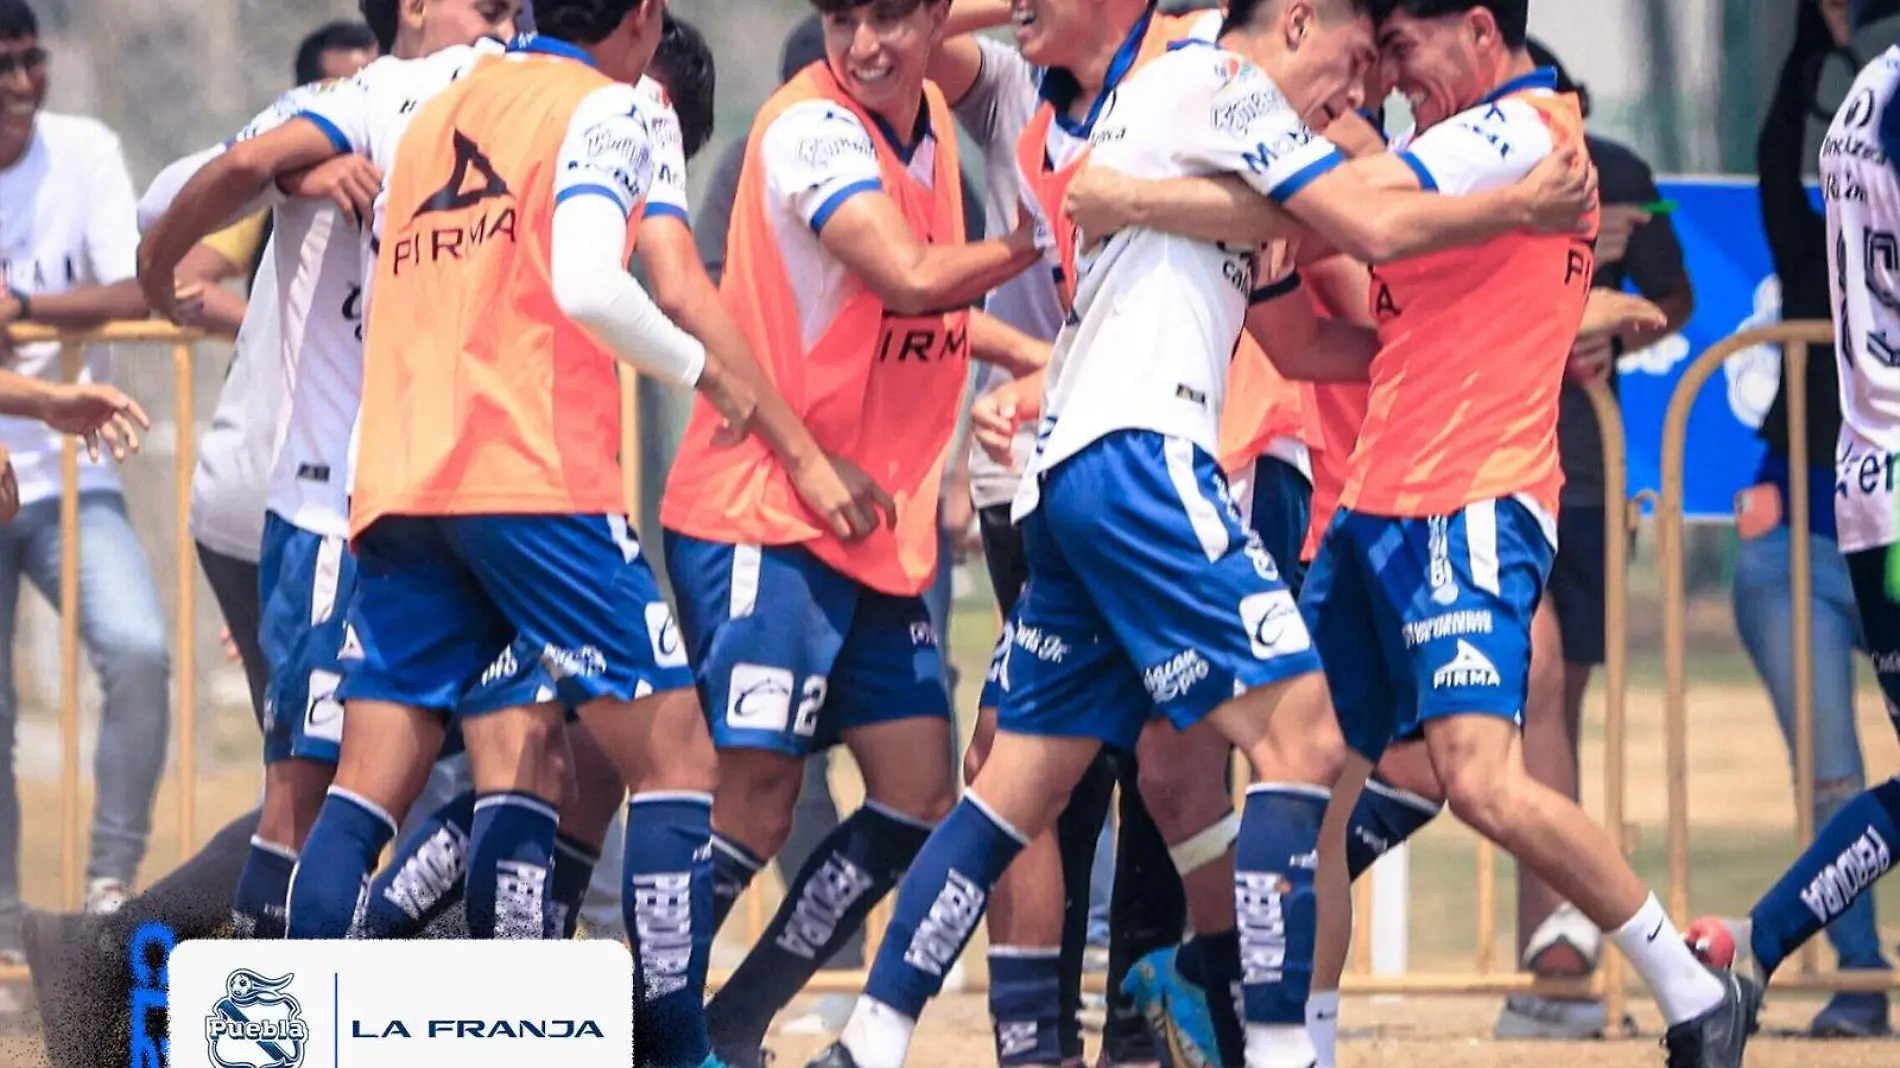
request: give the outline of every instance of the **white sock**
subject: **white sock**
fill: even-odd
[[[1304,1025],[1272,1025],[1248,1023],[1245,1027],[1245,1068],[1311,1068],[1316,1058],[1314,1046]]]
[[[841,1033],[839,1041],[850,1053],[860,1068],[902,1068],[916,1024],[915,1020],[868,996],[862,996],[857,1002]]]
[[[1340,996],[1337,991],[1310,993],[1306,1006],[1306,1028],[1315,1052],[1316,1068],[1336,1068],[1336,1045]]]
[[[1642,977],[1658,1003],[1667,1024],[1672,1026],[1701,1016],[1720,1003],[1725,993],[1721,982],[1696,960],[1655,896],[1651,893],[1633,918],[1612,934],[1614,940]]]

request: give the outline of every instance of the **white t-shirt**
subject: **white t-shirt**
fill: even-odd
[[[136,198],[118,137],[95,119],[41,112],[36,116],[33,136],[21,160],[0,171],[0,270],[6,285],[33,296],[125,281],[135,276],[138,241]],[[0,441],[10,452],[23,504],[58,496],[61,489],[61,436],[35,420],[0,416]],[[20,346],[5,363],[8,370],[48,380],[60,379],[59,345],[51,342]],[[79,490],[117,488],[116,467],[108,456],[94,463],[80,450]],[[104,381],[110,366],[107,346],[88,346],[82,381]]]
[[[209,429],[200,441],[198,463],[193,475],[190,528],[193,538],[219,554],[254,563],[259,562],[266,504],[284,394],[284,366],[278,322],[275,254],[268,241],[252,286],[251,296],[235,343],[233,358]]]
[[[846,267],[823,247],[818,235],[833,213],[855,194],[882,190],[876,149],[871,134],[853,112],[826,100],[809,100],[788,107],[766,130],[760,142],[759,163],[764,169],[766,209],[801,318],[802,342],[808,348],[823,335],[846,300],[862,286]],[[935,131],[924,133],[908,162],[909,173],[927,188],[934,183]]]
[[[1040,475],[1108,433],[1127,429],[1148,430],[1189,441],[1210,454],[1217,454],[1219,424],[1229,366],[1255,286],[1259,249],[1226,247],[1154,230],[1128,228],[1078,256],[1074,311],[1053,349],[1032,476]],[[1265,73],[1240,57],[1203,42],[1190,41],[1149,62],[1105,100],[1090,139],[1090,165],[1100,164],[1141,179],[1237,174],[1263,195],[1280,203],[1342,160],[1328,141],[1312,132]],[[1039,501],[1038,477],[1024,478],[1012,513],[1020,521]]]
[[[1900,458],[1900,184],[1881,132],[1900,81],[1900,46],[1880,55],[1859,74],[1822,142],[1820,167],[1832,262],[1828,274],[1838,345],[1842,422],[1838,440],[1835,503],[1839,546],[1845,553],[1881,548],[1900,541],[1895,461]],[[1821,352],[1810,352],[1810,359],[1829,358]]]
[[[1017,141],[1040,105],[1038,71],[1014,49],[996,40],[977,38],[981,61],[978,76],[955,109],[961,124],[982,152],[985,177],[985,232],[997,236],[1016,226],[1025,186],[1017,155]],[[1045,263],[1023,272],[993,290],[985,302],[985,312],[1033,337],[1051,341],[1059,334],[1064,314],[1051,267]],[[1014,470],[995,461],[980,445],[973,445],[969,454],[971,497],[976,508],[1009,504],[1034,450],[1035,425],[1026,424],[1014,441]],[[1001,366],[980,362],[975,365],[976,391],[979,396],[1006,384],[1014,376]]]
[[[686,164],[681,123],[663,87],[651,77],[643,76],[635,86],[635,97],[640,114],[646,119],[653,164],[652,180],[648,188],[643,216],[672,215],[690,223],[690,210],[688,201]]]

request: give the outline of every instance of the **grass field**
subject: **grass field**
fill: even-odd
[[[1723,590],[1691,605],[1690,807],[1694,864],[1691,899],[1694,912],[1741,913],[1796,853],[1792,793],[1785,749],[1773,726],[1771,708],[1736,645]],[[1493,1043],[1487,1038],[1499,1005],[1496,998],[1349,999],[1342,1017],[1351,1031],[1342,1049],[1344,1066],[1431,1065],[1435,1068],[1609,1068],[1660,1064],[1659,1023],[1639,988],[1630,995],[1644,1036],[1631,1041],[1566,1045]],[[1628,818],[1637,828],[1637,865],[1659,891],[1663,890],[1665,796],[1658,621],[1652,573],[1638,573],[1630,630],[1631,666]],[[1477,940],[1473,836],[1446,820],[1426,832],[1413,852],[1410,956],[1413,969],[1438,973],[1470,971]],[[259,785],[253,728],[242,709],[223,708],[208,714],[199,734],[202,765],[213,770],[200,781],[197,840],[252,803]],[[57,766],[23,760],[25,829],[24,876],[27,900],[44,908],[60,904]],[[963,1068],[993,1063],[986,1012],[980,993],[948,996],[925,1019],[912,1063],[927,1068]],[[1767,1038],[1750,1048],[1752,1068],[1827,1068],[1900,1063],[1900,1046],[1884,1043],[1836,1044]],[[961,596],[951,642],[967,705],[986,666],[995,616],[981,585]],[[1900,768],[1900,748],[1870,677],[1863,680],[1857,709],[1868,773],[1875,780]],[[180,856],[174,781],[162,788],[147,878],[167,870]],[[1592,696],[1583,754],[1586,806],[1600,813],[1603,756],[1600,691]],[[1497,947],[1502,963],[1513,955],[1514,879],[1510,858],[1500,856],[1497,869]],[[1798,1030],[1819,1006],[1819,996],[1776,994],[1765,1021],[1770,1029]],[[44,1066],[35,1033],[0,1034],[0,1068]],[[773,1038],[780,1068],[797,1068],[823,1041],[815,1036]],[[1900,880],[1888,880],[1878,895],[1888,947],[1900,933]],[[835,774],[842,800],[855,800],[858,788],[846,760]],[[972,980],[983,980],[981,934],[967,961]],[[744,949],[741,938],[728,938],[719,953],[729,963]],[[776,887],[762,879],[768,909]],[[743,903],[729,929],[743,926]]]

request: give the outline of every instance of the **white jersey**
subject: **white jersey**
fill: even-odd
[[[1832,124],[1821,148],[1820,167],[1834,269],[1828,271],[1837,338],[1842,417],[1837,456],[1836,513],[1839,547],[1846,553],[1887,546],[1900,540],[1895,462],[1900,459],[1900,184],[1881,134],[1900,81],[1900,46],[1874,60],[1859,75]]]
[[[284,393],[274,249],[267,243],[252,286],[250,299],[235,343],[233,358],[208,430],[199,442],[197,466],[193,474],[189,526],[194,540],[223,555],[255,564],[259,562],[267,498]]]
[[[1232,248],[1147,229],[1128,229],[1078,256],[1074,309],[1051,354],[1036,456],[1012,509],[1018,521],[1036,507],[1039,476],[1103,436],[1121,430],[1146,430],[1185,440],[1215,455],[1228,368],[1255,288],[1258,248]],[[1090,136],[1090,162],[1146,179],[1234,174],[1274,201],[1283,201],[1341,160],[1330,143],[1313,133],[1263,71],[1233,54],[1201,41],[1187,41],[1149,63],[1109,96]]]

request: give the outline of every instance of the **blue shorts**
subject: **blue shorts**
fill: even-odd
[[[296,526],[274,513],[267,513],[261,548],[259,591],[261,606],[259,644],[270,670],[264,713],[264,760],[268,764],[291,758],[337,763],[345,710],[336,694],[345,672],[341,656],[345,644],[346,614],[356,583],[356,565],[343,538],[320,535]]]
[[[1159,714],[1184,729],[1245,690],[1320,670],[1319,658],[1276,562],[1242,521],[1217,462],[1187,441],[1145,431],[1119,431],[1102,438],[1040,476],[1041,504],[1022,523],[1030,578],[991,666],[1002,692],[998,728],[1022,734],[1094,738],[1119,748],[1131,748],[1147,719]]]
[[[346,698],[388,701],[465,717],[554,699],[574,709],[599,699],[625,700],[691,685],[691,675],[673,618],[626,520],[616,516],[484,515],[443,517],[389,517],[376,522],[358,538],[358,582],[349,617],[361,662],[353,665],[341,691]]]
[[[838,744],[845,731],[890,721],[920,717],[950,717],[939,644],[921,596],[895,596],[872,590],[827,565],[801,546],[752,546],[706,541],[666,530],[664,546],[687,646],[714,743],[720,749],[764,749],[798,757]]]
[[[1394,518],[1339,511],[1307,576],[1301,607],[1325,661],[1327,679],[1345,739],[1354,750],[1376,762],[1394,740],[1420,730],[1431,719],[1460,714],[1489,714],[1522,722],[1531,656],[1531,624],[1554,558],[1553,531],[1529,507],[1514,498],[1473,503],[1454,515],[1428,518]]]

